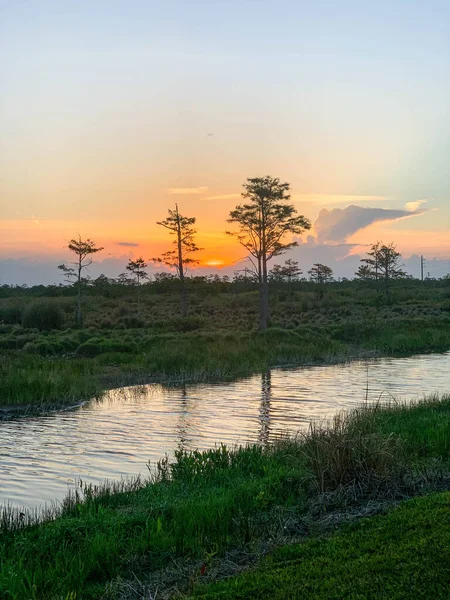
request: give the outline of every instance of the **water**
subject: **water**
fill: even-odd
[[[0,503],[8,502],[14,505],[31,507],[63,498],[70,487],[80,480],[94,483],[147,472],[146,465],[150,459],[153,463],[167,453],[171,456],[176,448],[205,449],[221,442],[228,444],[252,442],[266,443],[285,432],[294,433],[306,427],[314,419],[327,419],[340,409],[349,408],[364,401],[369,381],[369,400],[376,401],[380,396],[411,399],[434,393],[450,392],[450,353],[395,359],[387,358],[336,366],[320,366],[285,370],[275,369],[269,373],[249,377],[232,383],[196,384],[175,388],[152,385],[124,388],[108,392],[100,401],[93,401],[79,408],[39,417],[22,418],[0,423]]]

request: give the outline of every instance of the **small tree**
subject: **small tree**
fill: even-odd
[[[369,265],[365,264],[361,264],[355,274],[355,280],[363,282],[371,281],[375,279],[375,277]]]
[[[96,247],[95,242],[89,239],[82,241],[80,234],[77,239],[71,239],[68,243],[68,247],[77,257],[75,262],[70,263],[73,267],[62,264],[57,267],[66,274],[66,282],[75,283],[77,290],[77,305],[76,320],[77,326],[82,327],[82,322],[81,297],[82,287],[86,282],[86,278],[82,277],[83,270],[89,267],[93,262],[90,256],[102,250],[104,247]]]
[[[383,245],[379,248],[378,257],[380,272],[381,276],[383,279],[386,292],[388,295],[390,292],[391,280],[405,278],[406,274],[402,269],[401,258],[402,260],[401,254],[396,250],[396,246],[392,243],[388,245]]]
[[[283,253],[292,247],[298,245],[296,241],[284,242],[286,235],[291,234],[300,235],[311,226],[309,220],[298,214],[294,206],[287,203],[290,199],[290,185],[286,182],[281,182],[279,178],[267,177],[249,178],[243,185],[244,189],[242,196],[247,202],[237,206],[230,213],[228,222],[238,225],[238,230],[226,233],[236,237],[239,242],[247,251],[257,274],[259,286],[260,329],[266,331],[270,318],[268,287],[268,273],[267,264],[270,259]]]
[[[196,217],[184,217],[179,213],[178,204],[175,204],[175,210],[168,210],[169,216],[163,221],[156,223],[169,230],[170,234],[175,236],[174,244],[176,248],[163,253],[161,257],[151,259],[155,262],[164,264],[170,268],[175,269],[180,282],[181,303],[182,313],[185,317],[188,311],[185,281],[186,272],[189,267],[193,265],[198,264],[198,260],[192,257],[193,254],[201,250],[194,241],[194,237],[197,232],[193,226],[196,221]]]
[[[377,281],[380,276],[380,250],[382,246],[382,242],[377,242],[372,245],[369,252],[367,252],[367,257],[361,260],[362,265],[367,267],[371,273],[371,277]]]
[[[233,283],[255,283],[258,281],[258,277],[254,270],[249,268],[247,266],[242,269],[233,271]]]
[[[134,282],[136,286],[137,290],[137,294],[138,314],[140,311],[140,287],[142,280],[145,280],[149,278],[147,273],[145,269],[148,265],[142,257],[140,257],[134,260],[131,259],[130,258],[125,270],[129,271],[134,278]]]
[[[116,279],[116,283],[120,285],[126,286],[130,286],[134,284],[134,283],[129,274],[125,272],[120,274],[119,275]]]
[[[319,263],[315,263],[308,273],[310,277],[310,281],[322,285],[332,281],[333,277],[333,272],[331,268],[325,265]]]
[[[155,283],[164,283],[171,280],[175,279],[175,276],[171,273],[164,272],[161,272],[153,274]]]
[[[115,279],[109,278],[103,274],[101,274],[95,279],[89,281],[89,285],[95,289],[100,294],[105,297],[111,297],[113,294],[113,284],[116,284]]]
[[[276,263],[268,273],[268,279],[270,282],[277,283],[281,283],[285,281],[284,275],[283,268],[281,265],[277,264]]]
[[[298,265],[298,262],[291,259],[287,259],[283,265],[275,264],[269,273],[269,279],[275,282],[280,282],[288,284],[289,289],[291,289],[291,285],[293,281],[297,281],[302,273],[302,272]]]
[[[396,250],[396,246],[392,243],[387,245],[380,242],[372,245],[367,258],[361,260],[361,265],[357,273],[358,276],[364,275],[368,279],[373,279],[376,281],[383,281],[386,292],[390,293],[390,285],[392,280],[406,277],[406,273],[401,269],[401,254]]]

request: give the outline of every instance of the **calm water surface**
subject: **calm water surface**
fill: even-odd
[[[187,449],[205,449],[221,442],[228,444],[252,442],[266,443],[285,432],[294,433],[308,426],[312,419],[328,419],[338,410],[359,404],[365,399],[367,382],[371,401],[391,395],[398,399],[411,399],[434,393],[450,392],[450,353],[398,359],[387,358],[336,366],[307,367],[286,370],[278,369],[230,383],[212,384],[196,384],[173,388],[156,385],[122,388],[106,393],[103,398],[73,410],[54,413],[46,416],[25,418],[0,423],[0,503],[8,502],[14,505],[31,507],[63,498],[70,487],[80,480],[94,483],[147,472],[146,465],[149,460],[153,462],[180,447]]]

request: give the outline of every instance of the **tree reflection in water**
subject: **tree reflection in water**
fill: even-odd
[[[260,424],[259,428],[258,441],[261,445],[266,446],[269,441],[271,424],[270,419],[270,412],[272,396],[271,371],[269,371],[262,373],[261,380],[261,401],[259,415],[259,420]]]
[[[191,430],[190,432],[191,426],[192,415],[190,414],[188,397],[186,384],[184,382],[180,387],[180,408],[179,419],[177,426],[178,448],[181,450],[187,450],[191,448],[192,441]]]

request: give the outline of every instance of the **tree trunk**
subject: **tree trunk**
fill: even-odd
[[[267,328],[267,323],[265,318],[264,299],[264,286],[262,280],[261,280],[259,284],[259,329],[264,332]]]
[[[388,268],[386,268],[385,273],[385,285],[386,295],[389,296],[390,296],[390,281],[389,272]]]
[[[186,317],[188,313],[187,295],[186,292],[184,270],[182,248],[182,236],[181,227],[178,209],[178,205],[176,203],[177,225],[177,236],[178,258],[178,266],[180,285],[180,292],[181,310],[183,317]]]
[[[78,271],[77,292],[77,303],[76,322],[78,327],[82,327],[82,322],[81,299],[81,272],[82,268],[81,266],[81,262],[80,260],[78,267]]]
[[[140,315],[140,278],[138,274],[137,279],[137,311],[139,317]]]
[[[263,271],[262,273],[262,261],[260,257],[258,259],[258,279],[259,301],[259,329],[263,331],[267,330],[267,324],[265,321],[264,298]]]
[[[265,256],[263,256],[263,271],[262,275],[263,275],[262,279],[263,287],[263,325],[264,325],[263,329],[266,330],[268,326],[270,320],[269,297],[268,275],[267,272],[267,260]]]

